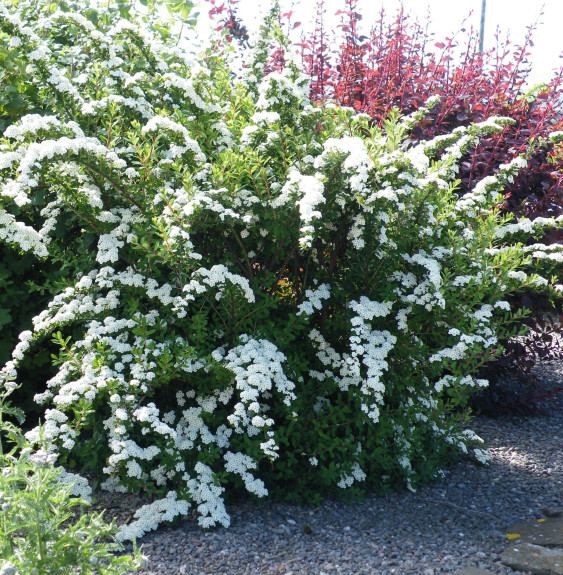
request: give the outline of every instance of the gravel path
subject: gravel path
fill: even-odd
[[[472,428],[487,441],[492,458],[491,464],[483,469],[465,461],[451,469],[444,481],[419,489],[416,494],[406,491],[383,497],[369,497],[362,502],[352,504],[328,501],[315,508],[301,508],[285,504],[266,503],[258,506],[250,503],[242,503],[230,508],[231,528],[202,533],[194,520],[187,520],[175,528],[164,528],[143,538],[143,548],[150,561],[144,575],[207,575],[223,573],[230,575],[280,574],[285,575],[390,575],[454,573],[464,567],[484,568],[498,574],[515,573],[500,564],[499,555],[509,545],[504,530],[517,520],[533,520],[541,517],[542,507],[563,507],[563,392],[549,402],[547,413],[525,417],[508,416],[496,419],[480,417],[474,419]],[[547,387],[563,385],[563,361],[545,363],[535,369]],[[127,499],[121,499],[121,506],[127,506]]]

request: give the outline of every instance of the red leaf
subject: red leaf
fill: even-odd
[[[440,49],[441,49],[445,48],[445,44],[441,42],[437,42],[436,44],[435,42],[435,46],[439,48]]]

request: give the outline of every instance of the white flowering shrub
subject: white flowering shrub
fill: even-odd
[[[507,337],[522,314],[508,303],[512,294],[529,287],[558,296],[553,286],[561,251],[537,244],[530,248],[521,243],[546,226],[561,226],[558,220],[508,222],[495,208],[504,184],[526,163],[525,157],[501,167],[458,201],[454,193],[457,163],[481,135],[500,131],[507,120],[497,118],[415,145],[405,138],[410,126],[422,117],[390,119],[383,133],[369,126],[369,118],[338,107],[314,108],[307,99],[308,81],[293,64],[260,78],[233,79],[221,58],[208,54],[196,64],[130,21],[81,17],[80,12],[40,11],[38,17],[0,4],[1,42],[14,48],[43,99],[43,107],[14,121],[0,137],[0,237],[14,255],[34,253],[38,268],[54,260],[66,262],[67,282],[33,320],[33,329],[24,332],[0,375],[5,384],[18,380],[18,371],[48,337],[59,342],[58,370],[34,399],[43,409],[44,426],[27,432],[27,440],[67,465],[95,473],[104,489],[139,492],[153,497],[121,531],[121,539],[137,537],[196,508],[201,526],[230,525],[224,498],[242,489],[259,498],[270,494],[308,501],[333,490],[404,485],[413,488],[440,475],[443,467],[464,453],[487,460],[475,434],[464,428],[466,399],[488,382],[473,377],[477,369],[500,353],[499,340]],[[267,54],[261,41],[250,71],[262,70]]]

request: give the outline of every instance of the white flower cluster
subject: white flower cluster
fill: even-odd
[[[204,528],[208,528],[220,524],[226,527],[230,526],[230,518],[226,511],[221,495],[225,488],[217,485],[212,470],[205,464],[198,462],[194,469],[197,474],[197,479],[188,479],[186,474],[187,483],[190,493],[191,499],[198,504],[198,510],[199,514],[198,523]]]
[[[477,461],[483,465],[487,465],[489,464],[491,460],[491,456],[489,452],[487,450],[478,448],[474,448],[472,451],[473,455]]]
[[[305,105],[309,103],[309,79],[306,75],[302,74],[295,78],[294,73],[290,68],[286,68],[280,72],[272,72],[263,78],[258,88],[258,99],[256,103],[256,109],[259,111],[275,111],[282,106],[291,102],[295,102],[299,105]]]
[[[490,334],[491,329],[486,328],[482,331],[487,335],[471,334],[465,334],[461,333],[455,327],[448,332],[453,336],[459,336],[459,342],[453,346],[444,348],[431,355],[427,358],[430,363],[437,362],[443,362],[444,360],[457,361],[464,359],[470,353],[474,350],[477,345],[481,348],[490,348],[496,345],[498,341],[497,336]]]
[[[92,490],[87,479],[77,474],[69,472],[62,468],[58,468],[59,472],[57,479],[60,483],[71,486],[71,494],[82,499],[87,502],[91,502],[92,498],[91,499]]]
[[[351,475],[344,473],[341,474],[337,486],[342,489],[345,489],[352,486],[355,481],[361,482],[365,480],[367,476],[365,472],[361,468],[358,462],[354,462],[354,463],[351,469]]]
[[[181,92],[188,102],[197,108],[207,113],[221,112],[221,107],[217,104],[210,104],[203,99],[197,92],[194,86],[194,78],[184,78],[172,72],[168,72],[162,75],[165,88],[174,88]]]
[[[456,385],[458,386],[481,387],[487,387],[489,383],[487,379],[474,379],[471,375],[467,375],[462,377],[455,377],[451,375],[446,375],[436,382],[435,381],[434,388],[438,394],[442,393],[443,389]]]
[[[291,182],[297,185],[299,194],[301,198],[295,203],[299,208],[301,221],[304,225],[300,229],[300,237],[299,242],[301,246],[307,248],[311,247],[315,229],[312,223],[313,219],[317,219],[322,216],[321,212],[315,209],[318,205],[325,202],[323,183],[313,176],[303,176],[297,173],[298,177],[296,181]],[[291,172],[288,181],[292,176],[295,172]]]
[[[350,301],[350,307],[358,315],[351,319],[352,328],[350,338],[351,360],[351,371],[355,372],[361,379],[360,391],[362,395],[361,409],[375,424],[379,419],[380,412],[378,406],[383,404],[385,388],[382,378],[389,366],[386,360],[397,341],[396,337],[386,330],[372,330],[369,324],[375,317],[385,317],[390,314],[393,302],[377,302],[371,301],[363,295],[358,302]],[[367,368],[364,377],[361,368],[361,363]]]
[[[367,186],[371,171],[374,167],[374,163],[367,151],[365,144],[361,138],[345,136],[341,138],[329,138],[324,144],[322,154],[315,161],[315,168],[322,170],[332,157],[342,161],[342,171],[346,175],[351,191],[361,196],[367,195],[372,190]],[[336,197],[336,203],[343,206],[349,201],[344,192]]]
[[[81,114],[93,116],[99,114],[105,110],[112,107],[127,108],[137,113],[143,118],[149,120],[154,117],[155,113],[152,107],[143,96],[135,98],[123,96],[118,94],[112,94],[99,99],[86,102],[81,106]]]
[[[274,388],[282,395],[284,404],[289,407],[296,398],[293,391],[295,384],[288,379],[283,370],[282,364],[286,357],[269,341],[251,339],[245,335],[240,337],[242,344],[229,351],[225,358],[224,366],[235,374],[235,384],[240,400],[233,408],[233,413],[227,417],[236,433],[245,433],[251,437],[265,432],[268,438],[266,442],[261,444],[261,448],[266,455],[273,459],[278,457],[277,451],[278,447],[273,437],[274,433],[270,429],[275,422],[270,418],[254,418],[268,409],[266,405],[261,405],[260,400],[268,396]]]
[[[186,500],[178,499],[176,491],[169,491],[165,498],[157,500],[150,504],[144,506],[137,510],[134,515],[135,521],[122,525],[116,535],[116,539],[119,541],[139,539],[146,533],[157,528],[163,521],[171,521],[179,515],[186,515],[190,507],[190,503]]]
[[[35,466],[39,468],[48,467],[53,465],[56,461],[58,456],[53,453],[48,453],[41,449],[35,452],[32,452],[31,448],[27,448],[22,451],[21,455],[27,459],[31,463]],[[29,450],[30,453],[25,452]]]
[[[416,285],[416,277],[412,275],[405,276],[405,279],[413,279],[407,283],[403,280],[403,286],[407,288],[416,286],[412,293],[406,293],[402,287],[395,288],[395,291],[403,302],[410,304],[422,305],[426,310],[430,311],[436,306],[443,308],[445,307],[445,301],[442,290],[441,264],[435,259],[422,252],[413,255],[405,254],[400,255],[406,262],[424,267],[428,273],[427,279],[423,280],[420,284]],[[395,278],[403,277],[399,274]]]
[[[251,493],[253,493],[259,497],[263,497],[268,495],[268,490],[266,489],[262,480],[254,478],[248,471],[250,469],[257,469],[257,464],[250,457],[242,453],[233,453],[229,451],[224,456],[226,471],[240,475],[244,482],[247,490]]]
[[[330,286],[327,284],[321,284],[316,290],[306,290],[305,295],[306,299],[299,305],[297,314],[298,316],[302,314],[312,315],[315,309],[320,311],[322,308],[322,299],[326,300],[330,299]]]
[[[80,137],[74,138],[62,137],[57,140],[48,140],[38,143],[31,143],[24,153],[19,165],[19,174],[13,185],[18,189],[18,193],[25,192],[37,185],[37,171],[43,163],[50,163],[59,158],[64,158],[82,153],[97,156],[107,162],[108,167],[119,169],[125,166],[125,162],[118,157],[116,153],[108,150],[98,139],[90,137]]]
[[[29,114],[22,117],[19,122],[8,127],[4,132],[4,138],[13,139],[19,142],[23,142],[26,136],[30,135],[35,136],[42,131],[52,134],[53,130],[61,132],[61,135],[72,135],[77,138],[84,138],[85,136],[83,131],[77,123],[73,121],[62,123],[56,116],[41,116],[37,114]]]
[[[563,215],[557,216],[559,217],[545,218],[539,217],[533,220],[525,218],[520,219],[518,222],[497,227],[496,236],[501,239],[510,234],[516,234],[523,231],[526,234],[531,234],[537,231],[550,227],[557,227],[563,220]]]
[[[206,159],[197,141],[191,138],[187,129],[182,125],[175,122],[169,118],[161,116],[154,116],[149,121],[142,129],[142,133],[149,134],[153,132],[164,131],[180,136],[183,140],[183,145],[179,146],[174,144],[164,154],[165,159],[174,159],[182,157],[189,151],[193,154],[196,162],[203,163]]]
[[[208,287],[226,286],[227,282],[234,286],[237,286],[241,291],[245,299],[250,303],[255,303],[255,298],[254,293],[246,277],[229,272],[225,265],[216,265],[209,269],[201,267],[194,272],[194,277],[188,285],[184,286],[183,291],[189,294],[200,294],[206,292]],[[216,292],[215,298],[218,302],[224,295],[224,287]]]
[[[16,220],[13,215],[0,208],[0,239],[8,243],[13,243],[20,249],[25,252],[31,252],[39,257],[46,257],[49,253],[44,237],[33,228],[23,223]]]

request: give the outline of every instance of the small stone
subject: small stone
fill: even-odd
[[[469,567],[455,573],[454,575],[494,575],[490,571],[482,569],[471,567]]]
[[[559,549],[552,549],[529,543],[521,542],[505,550],[501,556],[501,563],[516,570],[525,571],[529,571],[535,575],[563,575],[563,550]]]

